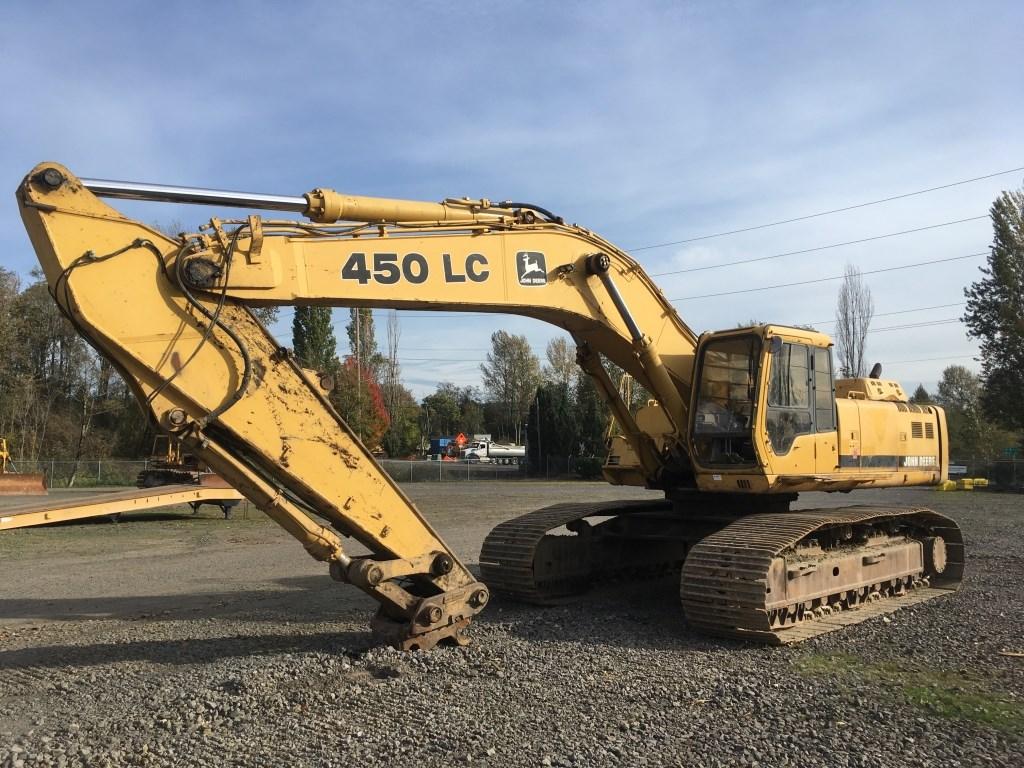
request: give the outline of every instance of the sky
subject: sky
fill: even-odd
[[[877,308],[867,356],[911,390],[921,382],[931,391],[949,363],[979,368],[961,322],[964,287],[980,277],[981,256],[992,240],[987,210],[1000,191],[1024,185],[1024,170],[835,214],[718,237],[709,235],[790,219],[1024,167],[1024,103],[1019,60],[1024,34],[1024,5],[1018,2],[624,3],[590,2],[477,4],[438,2],[51,3],[6,1],[0,10],[1,176],[12,193],[26,172],[42,160],[59,161],[81,176],[297,195],[319,186],[357,194],[432,200],[463,196],[534,201],[628,249],[654,277],[688,324],[700,333],[754,320],[814,326],[831,333],[839,280],[776,288],[765,287],[841,276],[847,263],[861,269]],[[442,381],[478,386],[491,332],[524,333],[542,360],[546,342],[562,332],[537,321],[508,316],[462,317],[403,312],[399,355],[406,384],[421,398]],[[0,207],[0,263],[27,278],[36,260],[12,201]],[[213,208],[117,202],[117,208],[146,222],[184,221],[189,229],[219,213]],[[290,346],[290,309],[271,330]],[[336,334],[343,352],[348,311],[335,310]],[[930,229],[848,245],[837,244],[926,227]],[[386,311],[377,312],[377,336],[384,347]],[[693,269],[804,251],[740,265]]]

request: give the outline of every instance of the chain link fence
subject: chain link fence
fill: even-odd
[[[73,487],[82,488],[105,486],[134,486],[140,473],[151,468],[148,460],[91,459],[78,461],[54,459],[46,459],[35,461],[20,461],[15,464],[20,473],[41,473],[45,475],[48,488],[56,489]],[[491,463],[470,463],[462,461],[393,460],[385,459],[379,462],[396,482],[450,482],[482,480],[515,480],[527,478],[526,465],[502,465]]]
[[[592,480],[601,478],[601,468],[605,459],[600,457],[578,456],[548,456],[544,455],[537,460],[530,467],[530,475],[536,478],[559,480]]]
[[[482,480],[517,480],[527,477],[525,465],[502,465],[494,463],[487,463],[460,461],[428,461],[383,459],[379,462],[390,476],[397,482],[452,482]]]
[[[529,465],[502,465],[495,463],[472,463],[464,461],[440,461],[383,459],[379,462],[392,478],[400,483],[517,480],[529,478],[560,480],[583,479],[600,479],[602,459],[598,457],[564,456],[543,456]],[[16,466],[20,473],[44,473],[49,488],[113,486],[135,486],[137,475],[151,467],[148,460],[95,459],[78,461],[47,459],[35,461],[19,461]],[[993,461],[971,458],[951,461],[951,477],[985,478],[998,489],[1022,491],[1024,487],[1024,460],[1003,460]]]
[[[994,461],[969,457],[950,461],[950,479],[955,480],[961,478],[986,478],[994,489],[1020,492],[1024,491],[1024,460],[1012,459],[1003,459]]]
[[[149,468],[149,460],[124,460],[112,459],[75,461],[71,460],[46,459],[35,461],[18,461],[16,465],[20,473],[41,473],[45,475],[47,487],[54,488],[113,486],[134,486],[139,473]]]

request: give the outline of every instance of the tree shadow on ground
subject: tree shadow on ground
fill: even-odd
[[[143,661],[177,665],[206,664],[229,658],[299,653],[328,653],[334,655],[359,656],[373,645],[370,632],[339,631],[334,632],[303,633],[297,632],[246,635],[240,634],[211,638],[159,639],[93,643],[85,645],[52,645],[0,651],[0,671],[34,668],[83,668],[114,663]]]
[[[378,604],[353,587],[338,584],[326,576],[303,576],[276,580],[273,587],[189,594],[53,599],[0,599],[0,616],[26,623],[112,619],[136,623],[142,633],[146,623],[199,620],[224,620],[236,634],[240,624],[263,625],[287,622],[297,625],[341,622],[366,627]],[[486,609],[474,619],[474,625],[530,641],[575,643],[584,646],[609,646],[650,650],[705,651],[751,647],[747,642],[705,637],[688,628],[679,602],[678,575],[650,581],[604,585],[556,606],[536,606],[515,602],[496,595]],[[149,640],[81,646],[68,645],[0,652],[0,669],[14,665],[94,664],[124,660],[145,659],[175,663],[201,663],[222,657],[281,652],[344,652],[355,647],[364,650],[374,643],[369,631],[304,633],[298,628],[295,633],[236,635],[230,637],[193,640]]]
[[[357,590],[334,582],[326,575],[319,576],[290,577],[273,581],[276,586],[218,592],[178,593],[162,595],[131,595],[59,598],[0,598],[0,618],[25,622],[76,621],[101,618],[131,620],[171,620],[216,618],[239,619],[256,622],[273,621],[315,622],[336,620],[356,612],[372,612],[376,605],[375,601]]]

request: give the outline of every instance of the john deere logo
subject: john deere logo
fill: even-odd
[[[547,273],[544,253],[523,251],[517,253],[516,258],[519,284],[526,286],[539,286],[546,285],[547,279]]]

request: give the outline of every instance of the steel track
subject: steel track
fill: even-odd
[[[728,523],[691,546],[682,569],[681,598],[689,625],[702,632],[774,644],[800,641],[956,591],[962,577],[964,557],[963,538],[955,521],[924,508],[850,507],[837,509],[749,515]],[[599,582],[618,577],[643,578],[635,567],[623,567],[610,558],[595,561],[580,536],[551,536],[551,532],[586,518],[670,513],[674,507],[669,500],[650,501],[561,504],[532,512],[496,526],[485,539],[480,558],[482,577],[493,591],[523,602],[543,605],[562,602]],[[835,525],[877,526],[894,523],[911,527],[923,536],[940,535],[946,542],[948,561],[943,574],[927,579],[924,574],[903,580],[887,580],[858,591],[844,589],[818,600],[780,623],[778,606],[768,607],[767,572],[774,559],[791,555],[796,544]],[[653,558],[644,570],[654,575],[679,562]]]

